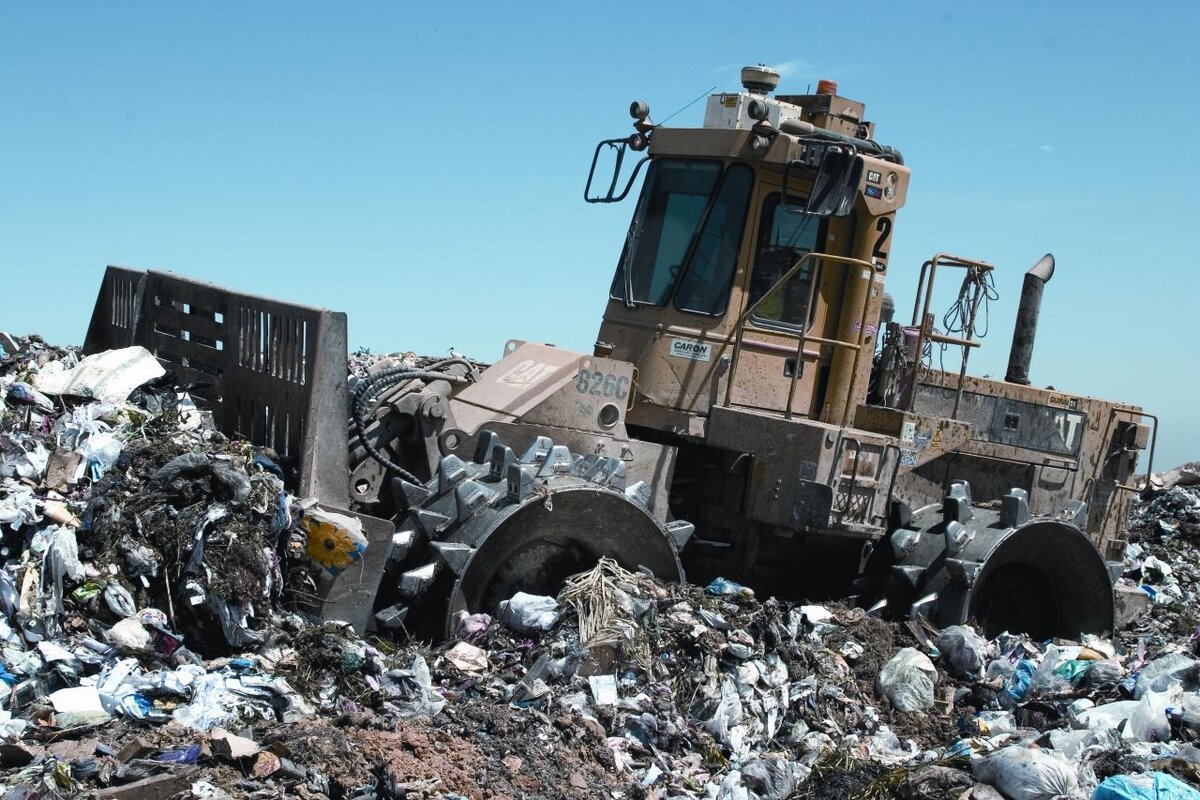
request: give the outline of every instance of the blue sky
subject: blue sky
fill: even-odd
[[[900,148],[914,173],[907,205],[897,219],[888,280],[902,313],[910,309],[918,265],[939,250],[994,262],[1001,299],[991,306],[992,330],[971,371],[1003,375],[1022,273],[1048,250],[1057,256],[1058,272],[1047,289],[1032,371],[1034,383],[1141,404],[1164,420],[1157,468],[1200,458],[1200,335],[1193,321],[1200,285],[1196,265],[1196,181],[1190,159],[1197,143],[1200,9],[1193,3],[834,4],[693,2],[626,6],[474,3],[105,3],[5,4],[0,7],[0,273],[5,290],[0,329],[39,332],[55,342],[80,343],[105,263],[162,268],[248,291],[349,312],[351,345],[435,353],[452,347],[483,359],[495,358],[507,338],[525,338],[590,351],[632,204],[591,207],[580,198],[594,142],[629,132],[628,103],[643,98],[660,120],[710,89],[736,91],[739,66],[760,61],[781,68],[781,91],[799,93],[823,77],[838,80],[841,94],[864,101],[880,140]],[[675,126],[699,125],[702,102],[671,120]]]

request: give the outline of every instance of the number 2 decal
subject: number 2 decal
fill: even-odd
[[[872,256],[876,258],[886,260],[888,256],[888,251],[883,248],[891,234],[892,224],[892,217],[882,217],[877,221],[876,230],[880,233],[872,251]]]

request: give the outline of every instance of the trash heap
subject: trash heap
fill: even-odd
[[[445,702],[432,690],[424,660],[411,648],[380,652],[340,625],[325,625],[311,613],[321,582],[362,553],[351,526],[333,526],[338,517],[286,492],[274,453],[223,437],[189,397],[164,381],[164,370],[146,350],[134,347],[83,358],[74,350],[49,347],[38,337],[0,337],[0,590],[0,653],[0,766],[13,796],[70,796],[97,785],[138,792],[146,781],[154,797],[198,760],[220,753],[235,761],[263,751],[228,732],[252,724],[292,725],[321,715],[336,717],[350,697],[372,694],[380,711],[393,721],[436,714]],[[261,778],[280,773],[301,784],[313,779],[329,793],[328,782],[276,753],[254,772]]]
[[[1200,566],[1197,562],[1197,548],[1200,544],[1200,461],[1154,476],[1150,496],[1136,503],[1131,518],[1122,583],[1138,587],[1149,596],[1154,605],[1154,612],[1132,628],[1136,635],[1164,645],[1172,639],[1193,636],[1200,624]]]
[[[569,712],[602,729],[616,770],[630,781],[629,796],[738,798],[929,797],[1133,797],[1139,781],[1172,788],[1181,797],[1200,797],[1188,785],[1200,777],[1200,751],[1192,743],[1200,733],[1200,662],[1181,649],[1152,655],[1145,646],[1119,654],[1113,642],[1089,637],[1083,643],[1040,642],[1006,634],[987,641],[966,625],[937,631],[925,623],[889,624],[842,605],[788,605],[756,599],[748,590],[724,579],[705,587],[669,585],[606,562],[572,580],[556,600],[518,595],[501,608],[498,622],[481,615],[461,618],[459,641],[445,645],[431,661],[436,684],[451,688],[451,702],[488,700],[557,716]]]
[[[1123,580],[1154,598],[1149,615],[1116,638],[1037,642],[1009,633],[987,640],[967,625],[937,630],[922,620],[891,624],[843,604],[781,604],[721,578],[706,587],[667,584],[607,561],[571,579],[556,598],[518,594],[486,613],[460,615],[455,639],[432,646],[359,636],[347,625],[320,619],[314,599],[333,574],[355,563],[366,545],[352,521],[286,491],[275,454],[223,436],[143,349],[129,348],[86,358],[38,340],[0,338],[0,800],[55,797],[552,798],[571,796],[617,798],[1081,798],[1200,797],[1200,663],[1196,654],[1196,547],[1200,529],[1200,481],[1174,477],[1135,509]]]

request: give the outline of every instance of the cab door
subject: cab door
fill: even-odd
[[[782,207],[780,185],[763,182],[757,196],[758,223],[752,240],[748,265],[741,288],[740,313],[759,303],[745,323],[741,346],[730,382],[731,404],[778,412],[785,411],[794,371],[800,369],[790,411],[802,416],[817,416],[819,409],[812,408],[819,385],[824,357],[818,344],[807,344],[797,360],[797,343],[805,330],[821,331],[825,324],[826,301],[819,260],[809,257],[789,282],[770,292],[781,277],[807,254],[824,251],[831,223],[827,217],[794,213]]]

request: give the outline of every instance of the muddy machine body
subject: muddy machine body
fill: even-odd
[[[350,419],[349,486],[337,500],[398,523],[377,605],[376,624],[396,627],[462,610],[486,610],[514,590],[547,591],[603,554],[673,579],[705,581],[719,574],[783,598],[852,596],[878,614],[924,615],[941,625],[975,619],[990,635],[1006,628],[1066,637],[1113,627],[1113,582],[1106,560],[1118,557],[1138,451],[1150,444],[1147,416],[1137,407],[1030,386],[1029,369],[1041,293],[1055,266],[1047,255],[1026,276],[1006,381],[967,375],[970,353],[979,346],[975,318],[995,279],[987,262],[942,253],[923,264],[911,318],[900,322],[886,293],[892,239],[911,176],[898,151],[879,143],[862,107],[823,81],[815,95],[772,96],[779,77],[763,66],[743,69],[743,91],[710,96],[701,129],[656,126],[644,104],[633,104],[634,133],[598,145],[584,194],[590,202],[621,202],[643,180],[592,353],[511,340],[490,368],[462,359],[387,361],[343,390]],[[929,308],[935,283],[963,282],[953,326],[939,332]],[[961,370],[939,371],[925,355],[936,347],[961,352]]]

